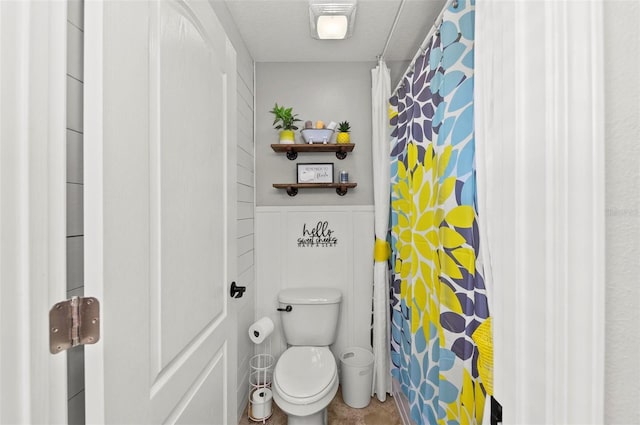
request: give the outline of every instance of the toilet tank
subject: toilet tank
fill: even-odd
[[[290,311],[281,311],[280,316],[283,328],[285,340],[291,346],[329,346],[336,340],[338,319],[342,293],[337,288],[288,288],[278,293],[279,308],[287,310],[290,305]]]

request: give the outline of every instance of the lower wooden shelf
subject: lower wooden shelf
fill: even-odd
[[[349,188],[353,188],[357,186],[357,183],[274,183],[272,187],[279,189],[286,189],[288,196],[294,196],[298,193],[298,189],[306,189],[329,188],[335,188],[337,195],[344,196]]]

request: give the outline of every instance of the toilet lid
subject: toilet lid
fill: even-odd
[[[336,362],[334,357],[328,347],[291,347],[282,354],[277,362],[274,374],[276,377],[278,388],[287,395],[294,398],[306,398],[311,397],[320,393],[332,383],[337,372]]]

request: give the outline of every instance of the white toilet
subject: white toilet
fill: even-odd
[[[289,347],[279,358],[274,370],[272,387],[274,402],[288,415],[288,425],[327,425],[327,407],[336,394],[339,382],[336,361],[329,347],[336,339],[339,310],[342,294],[337,288],[292,288],[283,290],[278,295],[285,340]]]

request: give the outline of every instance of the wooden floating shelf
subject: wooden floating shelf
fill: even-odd
[[[349,188],[353,188],[357,186],[357,183],[275,183],[272,187],[279,189],[286,189],[289,196],[294,196],[298,193],[298,189],[306,189],[329,188],[335,188],[337,195],[344,196]]]
[[[355,146],[353,143],[345,144],[330,143],[326,144],[271,144],[272,149],[276,152],[281,153],[286,153],[287,158],[290,160],[294,160],[298,157],[298,152],[335,152],[337,158],[341,160],[346,158],[348,152],[352,152]]]

